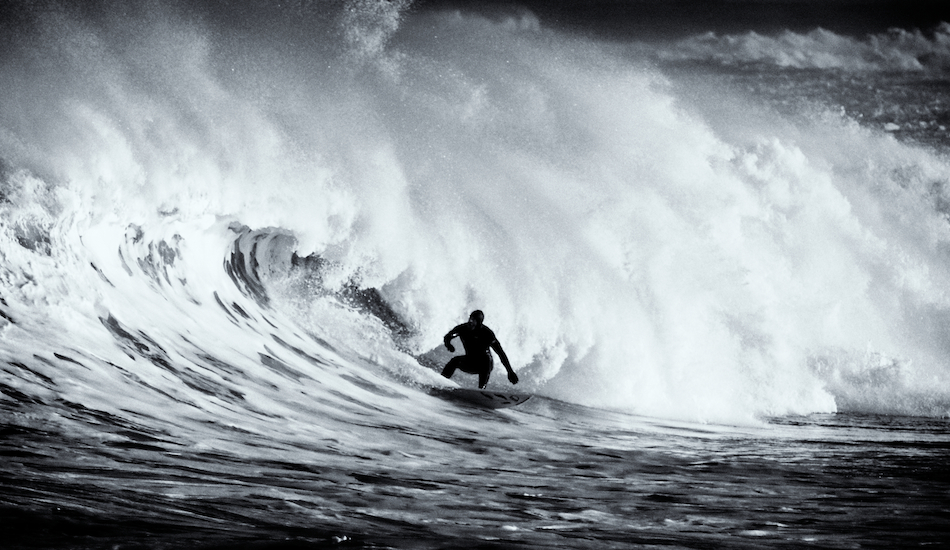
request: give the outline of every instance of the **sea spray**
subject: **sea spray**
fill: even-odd
[[[714,106],[693,99],[646,59],[632,59],[616,48],[544,28],[528,16],[489,18],[458,12],[408,13],[404,3],[334,3],[335,15],[304,10],[296,14],[298,28],[312,21],[312,34],[236,25],[228,40],[158,4],[135,23],[137,41],[129,42],[120,15],[93,25],[67,11],[35,17],[43,38],[5,52],[5,100],[0,106],[5,183],[37,181],[32,200],[11,203],[6,254],[6,283],[11,318],[46,305],[14,291],[23,279],[53,295],[80,328],[64,333],[68,347],[120,366],[124,352],[114,335],[148,334],[158,344],[176,338],[180,318],[201,319],[205,326],[245,326],[262,335],[270,307],[368,372],[396,374],[394,384],[434,384],[433,372],[413,360],[439,346],[442,334],[475,308],[483,309],[524,381],[519,388],[589,405],[703,421],[746,421],[760,416],[832,411],[841,406],[939,415],[947,396],[932,391],[927,408],[906,404],[909,397],[946,382],[946,223],[942,208],[948,169],[944,157],[862,128],[845,118],[785,118],[736,93],[728,97],[734,111],[760,114],[735,125]],[[281,236],[278,248],[247,249],[248,261],[265,285],[266,303],[226,276],[227,257],[248,231]],[[902,369],[901,385],[855,396],[853,372],[875,367],[881,359]],[[372,290],[407,330],[394,338],[392,324],[342,298],[347,289]],[[246,364],[261,360],[252,348],[259,335],[227,353],[232,328],[202,333],[215,342],[192,342]],[[17,221],[43,201],[48,186],[64,197],[31,227]],[[295,256],[321,266],[318,289],[293,261]],[[198,352],[184,349],[151,360],[188,364]],[[26,353],[26,346],[10,346],[8,360]],[[733,93],[709,81],[709,95]],[[36,340],[55,341],[53,330]],[[278,55],[290,43],[295,55]]]
[[[950,67],[950,23],[943,22],[935,28],[926,32],[893,28],[887,32],[859,37],[846,36],[821,28],[805,33],[787,31],[774,35],[763,35],[752,31],[742,34],[719,35],[711,32],[683,39],[655,49],[652,53],[660,60],[682,62],[711,62],[729,66],[772,65],[783,68],[803,69],[840,70],[852,73],[873,72],[930,72],[941,74]]]

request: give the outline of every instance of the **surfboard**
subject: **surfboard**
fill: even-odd
[[[506,408],[519,405],[530,399],[531,395],[525,394],[473,389],[457,388],[450,389],[444,388],[433,388],[431,392],[433,394],[448,399],[462,401],[482,407],[492,409]]]

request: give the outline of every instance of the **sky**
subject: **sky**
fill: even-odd
[[[819,27],[841,34],[856,36],[881,33],[892,27],[930,31],[942,21],[950,21],[950,0],[413,0],[411,11],[451,8],[482,11],[487,14],[510,13],[526,9],[536,14],[545,26],[598,34],[605,37],[644,39],[674,39],[705,32],[728,34],[754,31],[767,34],[784,31],[807,32]],[[198,13],[215,14],[216,19],[241,19],[250,14],[251,25],[261,24],[259,15],[303,8],[315,15],[321,12],[336,12],[346,0],[166,0],[171,4],[189,11],[194,8]],[[0,24],[15,30],[23,20],[23,11],[42,11],[58,4],[75,9],[78,3],[89,15],[127,10],[130,6],[120,0],[0,0]],[[155,2],[135,2],[141,7]]]
[[[416,0],[416,9],[460,7],[490,11],[515,9],[519,6],[526,7],[536,14],[545,25],[572,28],[617,37],[660,38],[677,38],[702,32],[733,33],[752,30],[763,33],[773,33],[788,30],[805,33],[818,27],[849,35],[860,35],[883,32],[892,27],[929,31],[942,21],[950,21],[950,1],[944,0],[517,0],[481,0],[477,2],[453,0]]]

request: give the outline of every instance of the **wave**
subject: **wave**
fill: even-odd
[[[572,402],[665,417],[736,422],[767,416],[854,409],[933,415],[947,414],[948,350],[942,335],[948,303],[947,159],[836,117],[801,121],[724,115],[750,112],[745,99],[731,96],[714,106],[688,102],[646,59],[630,61],[605,44],[543,28],[528,16],[493,19],[458,11],[411,11],[407,3],[361,1],[281,9],[261,5],[244,16],[267,24],[153,3],[128,15],[26,9],[29,24],[6,39],[0,107],[3,213],[0,223],[2,343],[7,395],[55,396],[91,409],[157,415],[172,425],[193,414],[261,432],[269,414],[304,422],[309,415],[412,415],[404,400],[418,386],[445,384],[436,371],[442,334],[473,309],[483,309],[522,378],[522,388]],[[883,361],[899,377],[875,377]]]
[[[943,75],[950,69],[950,24],[943,22],[929,33],[894,28],[883,34],[872,34],[862,38],[855,38],[819,28],[806,33],[787,31],[771,36],[752,31],[742,34],[717,35],[711,32],[690,37],[666,47],[659,47],[654,54],[662,62],[701,62],[734,67],[767,66],[794,69],[838,70],[848,72],[898,72]]]

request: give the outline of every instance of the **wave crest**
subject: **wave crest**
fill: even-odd
[[[943,73],[950,70],[950,23],[941,23],[929,35],[919,30],[890,29],[887,33],[871,35],[860,39],[842,35],[820,28],[807,33],[786,31],[775,36],[768,36],[753,32],[721,36],[711,32],[687,38],[657,52],[657,58],[667,62],[700,62],[739,67],[753,65],[766,65],[784,68],[834,70],[854,72],[882,71]]]

